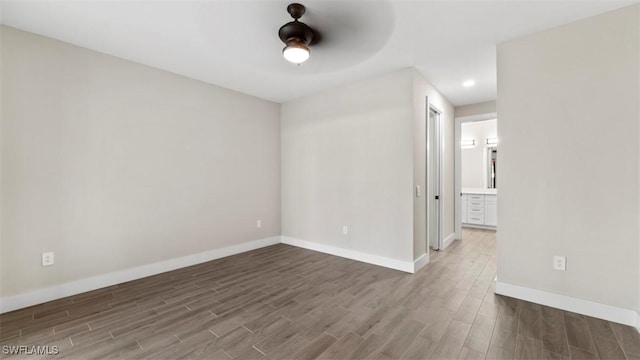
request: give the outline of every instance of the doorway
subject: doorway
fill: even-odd
[[[463,124],[467,124],[467,127],[481,127],[482,123],[497,122],[497,113],[488,113],[477,115],[455,118],[455,168],[454,172],[455,178],[455,190],[456,198],[454,202],[455,210],[455,227],[456,239],[462,239],[462,226],[484,229],[495,230],[497,225],[497,216],[496,201],[498,177],[497,164],[497,149],[498,141],[497,132],[490,133],[485,130],[476,130],[475,136],[467,134],[464,138],[463,134]],[[463,162],[475,159],[471,171],[468,167],[463,171]],[[471,217],[471,211],[475,212]]]
[[[431,201],[427,200],[428,217],[427,221],[428,227],[428,246],[432,249],[437,251],[442,249],[442,186],[443,160],[442,121],[441,116],[442,112],[433,106],[428,106],[428,116],[427,137],[430,150],[427,156],[427,170],[428,172],[427,181],[431,196]]]

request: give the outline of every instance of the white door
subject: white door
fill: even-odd
[[[430,133],[428,138],[429,140],[430,155],[428,159],[431,163],[431,167],[427,166],[427,169],[431,169],[431,174],[427,177],[431,188],[433,197],[430,202],[428,227],[429,229],[429,246],[435,250],[442,249],[442,231],[441,227],[442,219],[441,213],[442,203],[442,182],[441,178],[442,170],[442,129],[440,112],[429,106],[428,116]]]

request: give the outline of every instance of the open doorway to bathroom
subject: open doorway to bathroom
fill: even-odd
[[[483,229],[491,231],[497,230],[498,221],[497,214],[497,202],[499,178],[499,141],[497,133],[497,120],[496,113],[456,118],[455,129],[456,145],[455,158],[455,182],[457,198],[455,203],[456,211],[456,236],[459,240],[464,238],[464,229]]]

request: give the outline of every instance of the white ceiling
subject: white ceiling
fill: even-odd
[[[299,67],[288,63],[281,56],[282,44],[277,35],[278,28],[291,19],[285,9],[289,1],[276,0],[246,1],[233,0],[223,1],[107,1],[1,0],[0,19],[3,24],[39,34],[277,102],[283,102],[342,84],[407,67],[414,66],[456,106],[496,99],[495,45],[500,42],[636,3],[639,0],[565,1],[434,1],[358,0],[352,1],[300,0],[308,9],[302,20],[322,33],[323,41],[311,48],[311,59]],[[464,89],[462,81],[473,78],[478,85]]]

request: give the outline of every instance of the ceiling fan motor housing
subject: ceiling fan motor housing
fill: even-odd
[[[308,45],[312,42],[314,34],[313,30],[307,25],[303,23],[297,21],[290,22],[282,26],[279,31],[279,36],[281,40],[285,43],[290,40],[296,39],[302,42],[306,45]]]

